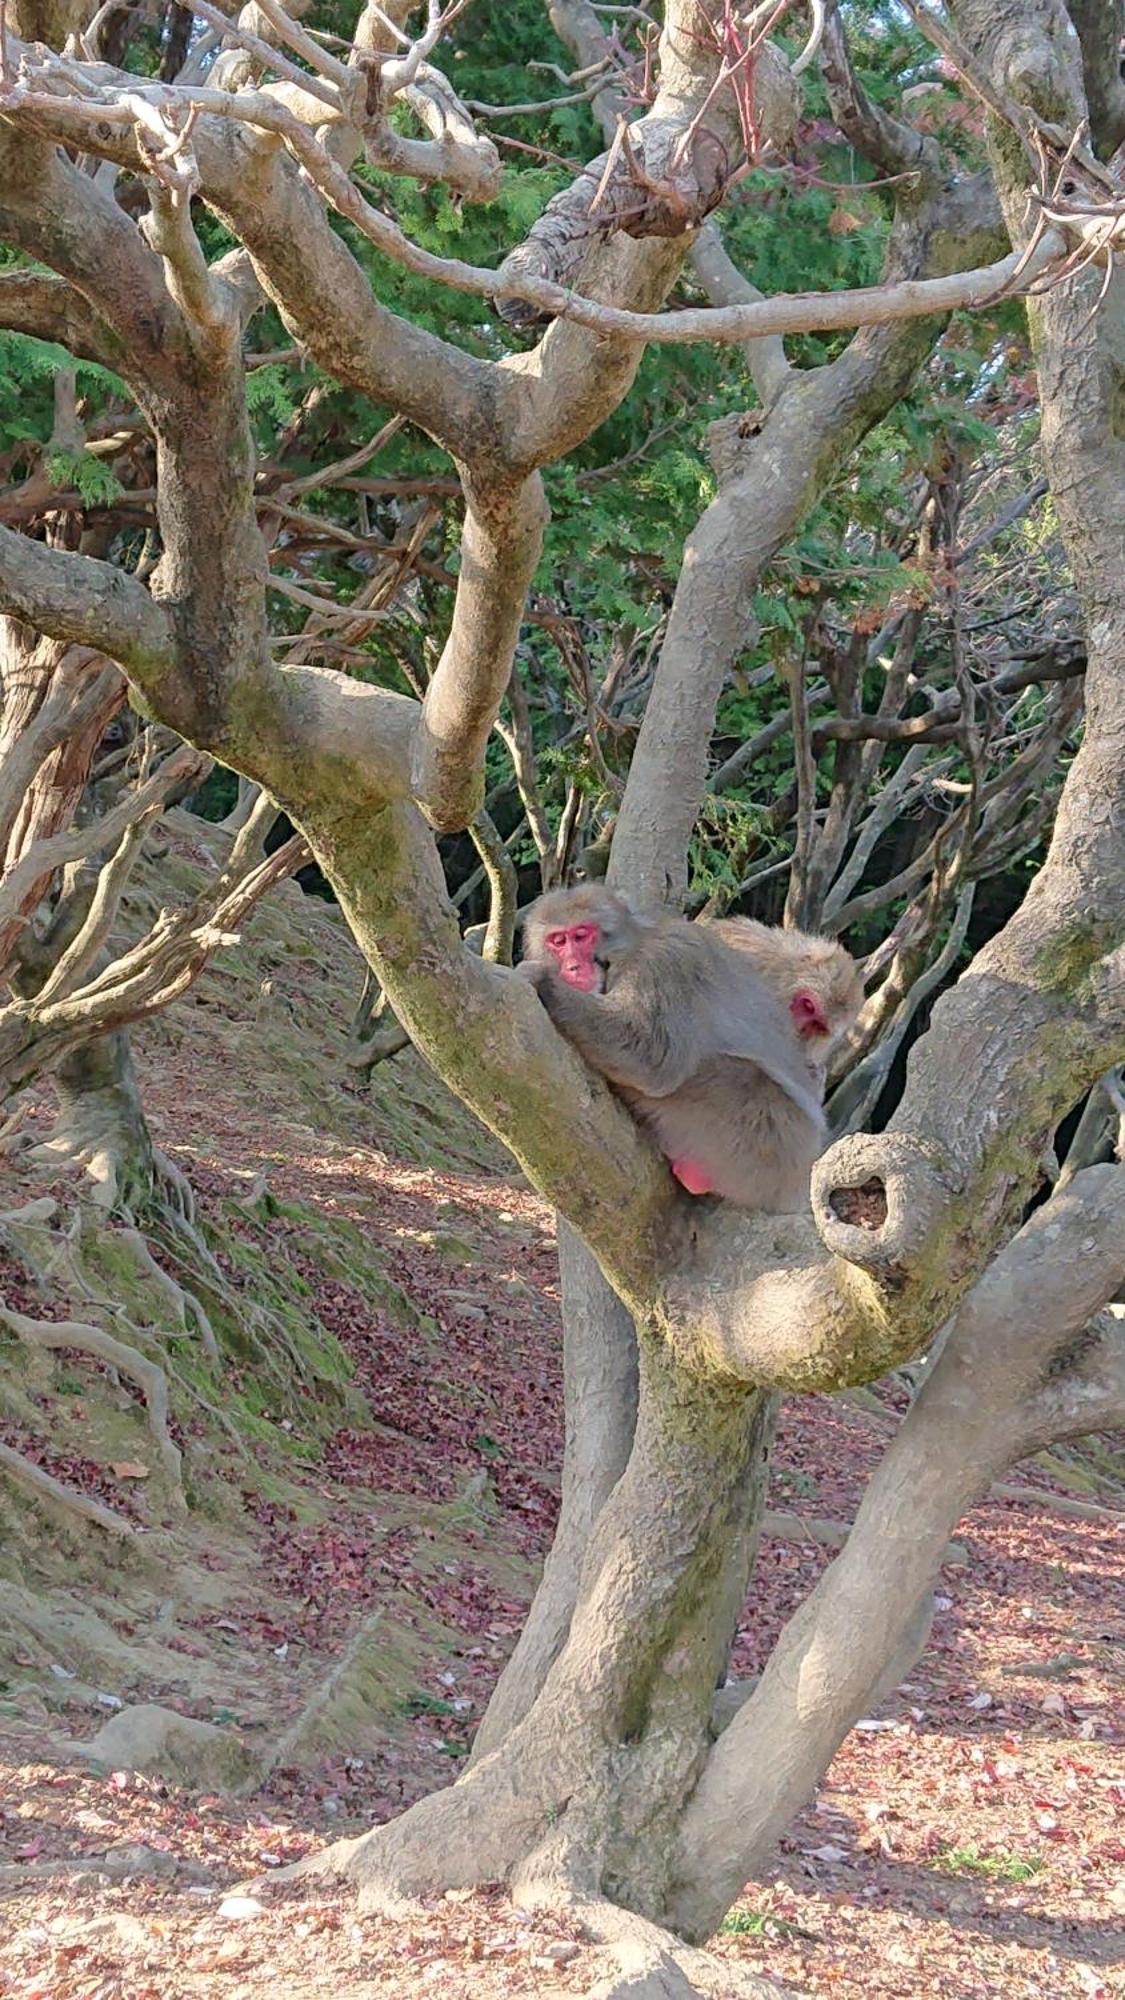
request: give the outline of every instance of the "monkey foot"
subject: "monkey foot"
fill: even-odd
[[[670,1162],[673,1176],[691,1194],[702,1195],[713,1191],[713,1182],[706,1168],[698,1161],[688,1156]]]

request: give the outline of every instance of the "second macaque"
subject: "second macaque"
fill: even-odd
[[[641,918],[604,886],[590,885],[541,897],[525,917],[523,974],[533,980],[552,1019],[593,1068],[606,1077],[664,1152],[679,1183],[692,1194],[714,1193],[744,1208],[781,1212],[801,1209],[807,1201],[810,1170],[826,1139],[822,1110],[825,1048],[857,1012],[862,990],[857,969],[846,952],[832,941],[773,931],[745,920],[696,925],[678,917]]]
[[[849,952],[834,939],[793,929],[768,926],[754,919],[736,917],[711,920],[711,927],[728,944],[748,954],[760,977],[788,1010],[794,1030],[823,1089],[829,1054],[854,1023],[864,1002],[862,972]]]

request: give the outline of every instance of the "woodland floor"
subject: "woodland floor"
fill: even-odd
[[[179,1530],[179,1563],[154,1569],[47,1535],[19,1550],[25,1581],[41,1561],[49,1620],[25,1619],[0,1547],[0,1994],[16,2000],[168,2000],[200,1995],[352,2000],[586,1994],[609,1965],[576,1925],[519,1916],[499,1894],[448,1897],[410,1928],[356,1915],[346,1896],[263,1889],[251,1905],[224,1905],[234,1886],[391,1814],[453,1775],[520,1622],[553,1521],[560,1447],[559,1335],[551,1218],[409,1057],[381,1068],[372,1095],[342,1086],[343,1027],[359,969],[332,913],[298,905],[294,890],[277,921],[263,911],[254,954],[236,955],[139,1040],[138,1065],[153,1126],[195,1184],[205,1216],[246,1192],[268,1158],[281,1211],[255,1230],[271,1257],[303,1275],[310,1309],[344,1346],[375,1422],[322,1424],[314,1454],[300,1457],[300,1419],[263,1417],[249,1473],[232,1445],[196,1426],[226,1500]],[[808,1994],[848,2000],[1096,2000],[1125,1992],[1125,1516],[1114,1520],[1105,1459],[1020,1468],[1030,1487],[1102,1500],[1102,1519],[1060,1518],[1038,1499],[984,1504],[958,1530],[968,1560],[945,1570],[932,1642],[908,1684],[846,1739],[819,1794],[729,1919],[716,1949]],[[154,1701],[265,1741],[302,1710],[367,1620],[368,1638],[314,1754],[240,1798],[86,1765],[78,1750],[120,1702]],[[895,1417],[872,1397],[869,1408],[810,1399],[789,1404],[774,1458],[772,1508],[845,1523]],[[153,1528],[142,1483],[114,1473],[94,1434],[98,1386],[90,1369],[56,1410],[46,1443],[0,1406],[0,1437]],[[736,1648],[735,1671],[752,1672],[829,1555],[817,1542],[767,1540]],[[379,1296],[349,1280],[329,1250],[350,1222],[386,1276]],[[27,1287],[16,1261],[0,1258],[0,1284],[15,1306],[61,1318]],[[44,1185],[18,1166],[3,1166],[2,1207],[26,1201]]]

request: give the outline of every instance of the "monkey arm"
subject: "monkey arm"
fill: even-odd
[[[657,993],[636,978],[622,979],[604,995],[588,994],[560,979],[549,967],[535,981],[540,998],[558,1029],[578,1050],[588,1064],[611,1082],[650,1097],[664,1097],[681,1088],[698,1065],[699,1056],[692,1033],[683,1027],[677,1032]]]
[[[740,996],[741,1005],[731,1005],[728,998],[719,999],[699,1033],[707,1042],[706,1054],[725,1056],[752,1063],[784,1091],[791,1101],[818,1126],[822,1121],[823,1072],[818,1073],[806,1057],[779,1005],[758,980],[752,980]]]

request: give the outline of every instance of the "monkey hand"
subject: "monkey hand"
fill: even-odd
[[[560,977],[552,965],[533,960],[522,961],[519,968],[534,986],[543,1007],[556,1026],[566,1032],[566,1025],[572,1016],[570,984]]]
[[[541,961],[524,958],[513,969],[517,975],[541,992],[544,985],[550,976],[551,967]]]

